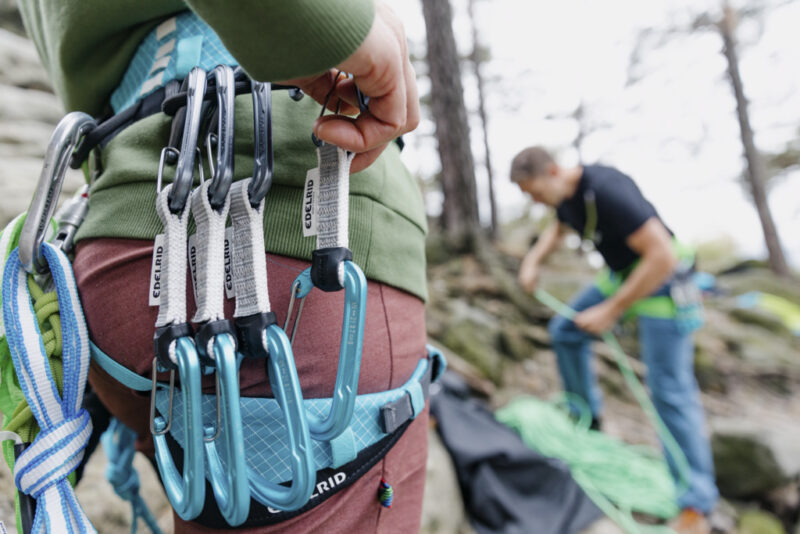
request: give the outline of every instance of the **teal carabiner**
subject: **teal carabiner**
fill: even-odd
[[[223,333],[215,336],[213,342],[213,359],[217,377],[218,427],[204,427],[205,441],[205,452],[209,474],[209,480],[220,511],[224,519],[232,526],[237,526],[245,521],[249,513],[250,497],[248,482],[248,473],[243,447],[244,443],[238,379],[239,361],[233,336]],[[225,441],[226,460],[223,464],[215,439],[208,440],[209,435],[221,435]]]
[[[318,441],[329,441],[340,435],[350,424],[356,400],[362,352],[365,321],[367,289],[366,279],[361,269],[352,260],[341,261],[345,299],[337,374],[331,407],[327,415],[323,419],[313,414],[307,414],[309,430],[312,438]],[[292,287],[292,294],[284,328],[288,325],[295,299],[301,300],[292,330],[291,340],[293,344],[305,298],[315,285],[312,280],[312,268],[307,268],[295,280]]]
[[[156,371],[159,363],[162,363],[161,370],[165,369],[162,356],[153,361],[153,387],[151,405],[151,431],[153,435],[157,465],[168,499],[179,517],[188,521],[198,516],[203,509],[205,498],[205,487],[203,441],[203,435],[196,431],[202,426],[201,395],[201,373],[199,359],[191,337],[182,336],[174,339],[175,366],[179,374],[183,404],[184,445],[183,470],[182,475],[177,469],[170,453],[165,434],[170,430],[172,415],[171,411],[175,368],[170,369],[170,397],[169,412],[166,421],[163,415],[155,415],[155,407]]]
[[[254,498],[265,505],[279,510],[290,511],[299,509],[307,503],[313,492],[316,482],[316,473],[311,438],[298,377],[290,342],[284,331],[275,324],[271,324],[263,332],[269,356],[267,360],[269,378],[273,394],[281,409],[287,428],[287,440],[290,453],[288,459],[292,474],[291,485],[285,486],[266,479],[250,470],[250,490]]]

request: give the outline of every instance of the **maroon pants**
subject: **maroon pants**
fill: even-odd
[[[152,342],[157,308],[147,306],[153,242],[129,239],[96,239],[79,242],[73,266],[90,334],[94,343],[118,362],[142,375],[149,376],[153,358]],[[360,479],[309,512],[275,526],[236,530],[249,533],[324,532],[329,534],[363,532],[417,532],[419,528],[427,450],[427,409],[411,425],[390,452]],[[381,283],[369,281],[363,354],[358,394],[383,391],[401,386],[409,378],[425,350],[424,304],[416,297]],[[331,397],[335,382],[345,292],[325,293],[314,289],[307,298],[293,347],[304,398]],[[139,434],[137,449],[152,457],[154,450],[149,428],[149,395],[126,388],[93,363],[89,378],[91,385],[112,414]],[[271,304],[280,325],[284,323],[293,280],[309,263],[300,260],[267,254],[268,280]],[[242,396],[271,396],[264,363],[244,359],[240,375]],[[381,477],[394,487],[394,503],[391,509],[382,508],[376,497]],[[204,533],[212,530],[181,520],[175,515],[175,533]],[[187,296],[189,319],[195,311],[193,293],[187,275]],[[226,317],[232,317],[234,303],[226,300]],[[204,382],[204,392],[214,393],[213,381]]]

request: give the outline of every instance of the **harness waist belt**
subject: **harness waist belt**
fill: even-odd
[[[383,392],[358,395],[352,422],[346,431],[331,441],[313,441],[316,470],[339,467],[355,459],[359,452],[370,447],[395,432],[407,422],[413,419],[424,409],[430,384],[440,377],[446,366],[444,356],[429,344],[427,357],[422,358],[408,381],[401,387]],[[284,482],[290,479],[290,467],[284,460],[290,452],[284,439],[286,428],[278,402],[273,398],[242,397],[241,401],[242,425],[247,437],[245,455],[249,468],[269,479]],[[90,347],[92,357],[108,374],[129,388],[140,391],[150,391],[152,382],[115,361],[92,343]],[[329,411],[332,399],[328,398],[304,399],[305,406],[309,413],[324,414]],[[216,412],[216,395],[203,395],[202,406],[204,420],[213,420]],[[168,405],[168,383],[158,383],[157,409],[165,416]],[[169,434],[182,446],[184,422],[176,415]],[[174,399],[173,414],[180,414],[182,410],[182,396],[175,394]]]

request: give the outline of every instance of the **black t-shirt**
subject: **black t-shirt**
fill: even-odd
[[[640,256],[626,245],[627,238],[637,230],[651,217],[660,218],[651,203],[645,199],[637,186],[631,178],[614,168],[597,165],[585,165],[575,194],[556,208],[557,216],[559,220],[576,230],[581,237],[586,237],[591,239],[609,267],[614,271],[623,271],[632,265]],[[596,223],[593,235],[586,236],[587,226],[587,209],[592,210],[592,203],[596,208]],[[589,231],[592,226],[590,217]]]

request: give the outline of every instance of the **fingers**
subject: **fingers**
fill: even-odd
[[[328,99],[327,108],[340,114],[323,116],[315,122],[313,132],[319,139],[356,153],[351,169],[355,173],[372,163],[392,140],[416,128],[420,120],[419,98],[414,69],[409,59],[404,28],[398,17],[384,4],[378,2],[372,28],[358,49],[336,68],[316,76],[287,80],[283,83],[296,85],[317,102],[324,103]],[[369,109],[359,114],[356,86],[369,100]],[[353,78],[337,78],[336,73],[340,70],[352,74]]]
[[[355,94],[355,85],[370,99],[368,111],[363,112],[355,119],[338,116],[325,116],[315,123],[314,133],[318,138],[359,154],[371,153],[358,161],[368,161],[378,148],[378,154],[388,142],[417,127],[420,115],[415,73],[409,61],[404,30],[399,20],[386,6],[379,4],[371,31],[359,49],[339,66],[352,74],[354,79],[340,81],[336,91],[337,96],[355,108],[357,101]]]
[[[355,173],[365,169],[371,165],[380,155],[388,145],[387,143],[379,147],[356,155],[351,163],[351,167],[350,169],[351,173]]]

